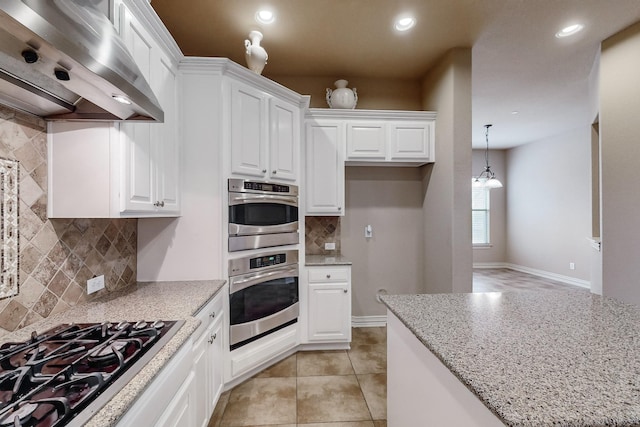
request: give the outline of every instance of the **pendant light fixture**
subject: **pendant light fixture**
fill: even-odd
[[[485,133],[486,144],[485,157],[485,168],[479,176],[477,176],[473,182],[473,187],[483,187],[491,189],[496,188],[502,188],[503,184],[495,177],[495,173],[490,169],[489,162],[489,139],[488,141],[489,128],[493,125],[488,124],[484,126],[486,128]]]

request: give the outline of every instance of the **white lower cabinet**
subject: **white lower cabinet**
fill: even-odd
[[[308,289],[308,340],[315,342],[332,342],[351,341],[351,266],[325,266],[317,267],[307,267]]]
[[[192,425],[206,427],[222,390],[223,382],[223,302],[222,296],[225,291],[220,291],[217,296],[204,307],[196,317],[202,321],[199,330],[194,334],[193,343],[193,371],[195,379],[197,393],[195,403],[195,421]]]
[[[197,394],[195,388],[194,378],[195,378],[194,372],[190,372],[180,388],[175,395],[170,404],[162,414],[155,426],[159,427],[194,426],[195,412],[195,408],[194,401]]]
[[[182,426],[193,425],[195,413],[194,397],[198,392],[195,388],[192,369],[193,362],[191,341],[188,341],[172,358],[119,421],[117,427],[144,426]],[[191,420],[191,423],[183,424],[178,423],[180,419]]]

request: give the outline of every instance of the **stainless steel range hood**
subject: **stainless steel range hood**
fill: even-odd
[[[110,21],[95,5],[96,0],[0,0],[0,103],[40,116],[48,120],[121,120],[164,121],[164,115],[159,103]]]

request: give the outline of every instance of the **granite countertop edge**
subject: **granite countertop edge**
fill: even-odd
[[[307,254],[305,257],[305,266],[331,266],[352,265],[352,262],[342,255],[311,255]]]
[[[84,427],[114,427],[120,419],[172,358],[188,340],[201,323],[195,316],[223,287],[227,281],[221,280],[204,280],[199,281],[141,282],[127,288],[113,292],[56,314],[26,327],[1,337],[0,342],[28,340],[32,330],[46,330],[62,323],[74,323],[131,320],[185,320],[174,335],[133,378],[90,418]],[[135,312],[136,319],[132,319],[130,312]]]

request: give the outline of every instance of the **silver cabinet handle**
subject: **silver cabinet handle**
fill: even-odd
[[[273,175],[277,174],[277,170],[273,170],[272,173]]]
[[[267,171],[267,169],[263,169],[262,172],[262,173],[266,173]]]
[[[212,335],[211,335],[209,340],[208,341],[209,344],[212,344],[217,337],[217,334],[215,333]]]
[[[330,273],[329,275],[328,273],[326,276],[327,279],[330,279],[331,277]]]
[[[336,208],[338,209],[339,212],[341,209],[341,207]]]
[[[348,293],[348,290],[346,289],[343,290],[344,293]]]
[[[215,311],[213,312],[208,316],[213,319],[213,317],[214,319],[216,315]]]
[[[154,204],[154,206],[159,207],[164,207],[165,204],[164,201],[156,201]]]

